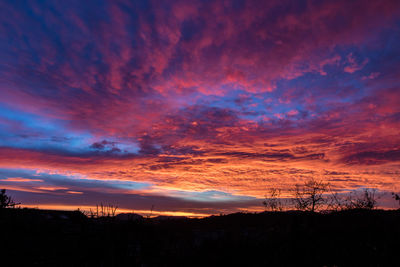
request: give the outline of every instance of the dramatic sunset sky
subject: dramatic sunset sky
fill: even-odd
[[[269,187],[280,188],[286,195],[293,186],[312,177],[329,182],[334,190],[345,192],[356,189],[378,188],[381,194],[400,191],[400,1],[347,1],[239,1],[0,1],[0,185],[17,201],[28,207],[72,209],[90,207],[102,202],[118,205],[120,211],[146,212],[154,205],[155,213],[199,215],[262,210],[262,200]]]

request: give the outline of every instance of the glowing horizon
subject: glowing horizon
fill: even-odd
[[[279,188],[286,195],[295,184],[313,178],[329,182],[334,190],[345,191],[376,187],[381,194],[400,191],[400,9],[399,1],[266,1],[122,1],[73,2],[37,1],[25,2],[3,1],[0,5],[0,188],[7,188],[15,200],[27,206],[90,207],[102,202],[116,204],[123,210],[149,210],[152,205],[165,214],[213,214],[262,209],[261,201],[270,187]],[[380,204],[384,207],[396,206],[387,199]]]

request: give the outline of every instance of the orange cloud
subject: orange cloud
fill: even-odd
[[[43,180],[41,179],[30,179],[18,177],[11,177],[7,178],[0,181],[11,182],[43,182]]]

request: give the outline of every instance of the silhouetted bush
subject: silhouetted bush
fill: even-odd
[[[377,204],[377,202],[376,189],[372,189],[366,188],[361,193],[356,191],[351,192],[345,204],[347,209],[372,209],[376,208]]]
[[[280,199],[281,191],[280,189],[272,188],[269,190],[269,194],[265,196],[265,200],[263,202],[264,207],[265,205],[266,210],[275,211],[282,211],[283,209],[283,204],[281,200]]]
[[[115,217],[118,207],[114,205],[108,204],[108,205],[101,203],[100,205],[96,205],[96,210],[89,209],[89,210],[85,215],[91,218],[111,217]]]
[[[348,198],[344,195],[337,192],[332,192],[327,201],[327,209],[330,211],[342,211],[347,209],[347,204],[346,206],[347,199]]]
[[[392,196],[395,200],[396,202],[397,200],[400,207],[400,195],[393,192],[392,191]]]
[[[359,209],[373,209],[377,207],[377,203],[378,197],[376,193],[377,189],[367,188],[361,191],[354,190],[348,193],[344,193],[340,195],[337,193],[332,193],[329,199],[328,204],[328,209],[336,211],[346,210]]]
[[[11,197],[11,196],[6,195],[6,189],[2,189],[0,192],[0,208],[5,208],[16,207],[14,206],[21,204],[19,203],[15,203]]]

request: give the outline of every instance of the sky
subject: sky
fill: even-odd
[[[383,196],[400,190],[400,2],[396,0],[281,1],[121,1],[6,1],[0,1],[0,188],[6,188],[15,200],[28,207],[64,209],[89,208],[101,203],[117,205],[120,211],[153,212],[163,214],[198,216],[233,212],[262,210],[262,200],[270,188],[282,189],[282,197],[288,197],[294,186],[312,178],[330,183],[332,190],[341,193],[375,187]]]

